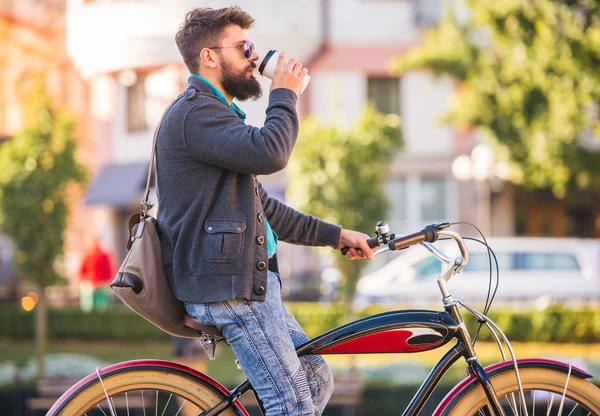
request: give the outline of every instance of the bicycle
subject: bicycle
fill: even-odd
[[[455,343],[432,369],[402,414],[406,416],[418,416],[445,373],[461,358],[466,360],[468,376],[456,385],[438,405],[433,416],[487,415],[492,416],[541,414],[550,415],[600,415],[600,389],[590,382],[591,374],[568,363],[544,359],[516,359],[510,342],[499,327],[486,316],[494,296],[488,298],[483,314],[448,292],[448,282],[468,263],[468,250],[462,237],[455,232],[446,230],[451,223],[431,224],[417,233],[401,236],[391,233],[386,223],[377,224],[376,237],[367,240],[371,248],[382,246],[374,254],[404,249],[419,243],[446,266],[436,281],[442,295],[443,311],[419,310],[398,310],[385,312],[353,321],[319,335],[297,348],[298,355],[319,354],[407,353],[426,351],[441,347],[456,339]],[[238,400],[245,392],[254,391],[248,379],[230,391],[209,376],[181,364],[157,360],[137,360],[112,365],[89,375],[65,392],[48,412],[49,416],[97,415],[116,416],[116,409],[127,408],[127,415],[138,414],[165,414],[206,416],[225,415],[249,415]],[[474,345],[483,324],[489,329],[499,348],[503,361],[484,368],[479,364]],[[217,344],[223,340],[216,327],[205,327],[188,315],[186,324],[201,334],[201,342],[212,359]],[[440,237],[455,240],[461,254],[452,259],[432,245]],[[464,323],[460,308],[476,315],[480,326],[472,338]],[[507,360],[505,346],[512,357]],[[488,253],[495,256],[488,245]]]

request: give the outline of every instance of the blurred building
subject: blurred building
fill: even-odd
[[[423,31],[437,24],[445,7],[455,7],[460,16],[459,0],[377,1],[353,0],[238,0],[238,4],[256,19],[257,26],[248,32],[262,57],[270,49],[285,50],[309,68],[313,81],[299,101],[300,115],[315,114],[325,121],[344,119],[351,122],[358,117],[368,100],[373,100],[380,111],[401,115],[407,149],[394,160],[386,188],[393,210],[388,219],[393,231],[409,232],[434,221],[463,220],[478,224],[477,191],[474,182],[459,182],[452,176],[451,167],[456,156],[469,153],[478,140],[475,134],[440,125],[439,119],[447,110],[458,85],[448,78],[436,78],[428,71],[413,72],[400,77],[389,76],[389,61],[420,42]],[[98,0],[69,0],[67,10],[67,51],[76,68],[88,82],[90,103],[89,137],[95,148],[94,165],[100,166],[85,197],[86,204],[96,208],[95,223],[120,260],[125,254],[126,220],[138,207],[147,172],[153,131],[165,107],[187,84],[188,73],[176,48],[174,36],[186,12],[201,5],[191,0],[118,1]],[[595,229],[583,225],[579,213],[569,220],[569,201],[548,200],[542,204],[539,197],[492,178],[487,189],[491,200],[489,224],[493,235],[587,235],[572,230]],[[320,265],[307,260],[310,250],[282,246],[282,274],[308,275],[316,273]],[[259,100],[240,104],[248,116],[248,124],[262,126],[268,96]],[[284,199],[286,178],[284,173],[261,178],[270,194]],[[592,225],[599,214],[589,198],[576,206],[585,211]],[[200,4],[217,8],[230,5],[230,1],[211,0]],[[262,80],[264,90],[268,92],[269,80]]]
[[[437,119],[447,109],[456,85],[449,79],[435,79],[427,72],[413,73],[400,78],[388,75],[388,61],[419,43],[422,30],[436,24],[444,7],[444,1],[383,2],[351,0],[267,1],[239,1],[240,6],[256,19],[257,26],[248,32],[262,57],[270,49],[285,50],[309,67],[312,78],[311,85],[302,96],[299,105],[301,116],[314,113],[329,123],[342,118],[349,122],[357,119],[368,100],[373,100],[381,111],[398,114],[402,117],[407,147],[394,163],[387,188],[394,210],[389,219],[397,232],[409,231],[427,222],[456,218],[461,211],[457,184],[450,174],[451,163],[461,146],[468,147],[468,140],[449,127],[438,127]],[[90,135],[96,146],[97,162],[103,165],[86,195],[86,203],[102,208],[101,222],[113,225],[104,230],[120,258],[124,257],[125,221],[137,208],[147,172],[153,130],[165,107],[187,84],[188,73],[176,48],[174,35],[186,12],[199,5],[191,0],[142,2],[138,1],[93,1],[71,0],[67,11],[68,51],[76,67],[89,82],[92,117]],[[310,251],[282,246],[282,274],[312,274],[320,265],[306,259]],[[250,124],[262,126],[268,97],[266,93],[260,101],[241,103]],[[272,196],[284,198],[286,179],[284,173],[261,179]],[[216,7],[229,6],[226,1],[208,1],[201,5]],[[263,80],[263,88],[268,92],[269,80]]]
[[[76,133],[80,143],[80,157],[83,162],[93,168],[94,164],[93,150],[86,139],[88,128],[88,87],[72,64],[66,52],[66,28],[65,24],[66,0],[1,0],[0,5],[0,146],[24,126],[23,113],[24,100],[35,81],[40,75],[45,77],[47,92],[51,95],[55,108],[70,111],[78,119]],[[77,192],[73,192],[72,212],[66,237],[66,267],[69,272],[75,268],[80,256],[78,249],[84,242],[90,230],[86,225],[91,210],[80,203],[81,195]],[[14,286],[15,279],[10,264],[12,249],[7,239],[0,236],[0,290],[3,298],[17,296]]]

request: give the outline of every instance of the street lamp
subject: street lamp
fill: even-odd
[[[478,225],[484,235],[489,235],[491,231],[491,199],[490,182],[495,173],[495,155],[493,149],[488,144],[482,143],[473,148],[470,155],[460,155],[452,162],[452,172],[454,177],[458,180],[464,182],[475,179],[477,196],[477,211]]]

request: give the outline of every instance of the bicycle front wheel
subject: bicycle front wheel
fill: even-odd
[[[181,416],[196,415],[213,407],[226,397],[226,389],[206,376],[187,367],[174,363],[158,361],[141,361],[114,365],[101,371],[102,384],[96,374],[92,374],[77,384],[63,395],[48,412],[47,416],[111,416],[111,409],[117,414],[125,414],[129,416],[144,415]],[[221,414],[229,416],[248,415],[241,405],[237,403],[229,409]]]
[[[600,416],[600,389],[589,381],[579,376],[550,368],[540,367],[523,368],[519,371],[524,391],[525,403],[522,402],[514,370],[511,368],[491,376],[490,379],[506,415],[525,415],[525,406],[529,415],[563,416]],[[478,384],[474,384],[464,392],[446,409],[439,413],[443,416],[455,416],[488,415],[487,408],[487,398],[482,388]]]

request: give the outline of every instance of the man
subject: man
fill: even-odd
[[[261,88],[253,73],[258,57],[244,31],[253,25],[254,20],[237,6],[223,9],[198,8],[188,13],[176,36],[178,48],[191,74],[188,87],[167,112],[157,140],[157,162],[160,197],[159,223],[165,268],[175,296],[185,302],[188,313],[204,324],[216,326],[227,339],[269,415],[320,415],[334,389],[331,372],[320,355],[297,358],[294,347],[309,339],[282,303],[275,255],[278,238],[289,243],[315,246],[352,247],[346,255],[351,259],[374,256],[366,243],[367,234],[347,230],[300,213],[270,197],[255,176],[273,173],[285,169],[297,138],[299,122],[295,107],[306,69],[293,59],[284,67],[285,54],[281,54],[272,82],[264,127],[258,128],[244,124],[245,114],[232,100],[236,98],[241,101],[261,97]]]

